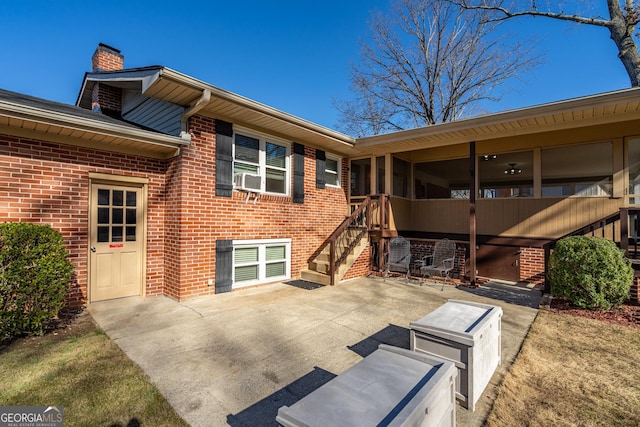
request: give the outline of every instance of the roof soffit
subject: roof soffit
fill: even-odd
[[[611,124],[640,119],[640,87],[624,90],[499,113],[466,119],[398,132],[362,138],[356,140],[356,148],[362,153],[377,154],[407,151],[426,148],[441,147],[474,141],[478,142],[488,140],[604,124]]]

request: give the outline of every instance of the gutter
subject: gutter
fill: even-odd
[[[118,124],[99,121],[84,117],[76,116],[44,109],[16,104],[4,101],[0,101],[0,114],[12,118],[26,120],[37,123],[60,126],[66,128],[108,136],[114,136],[163,147],[179,150],[181,146],[189,145],[189,142],[179,137],[171,136],[148,131]]]
[[[188,128],[187,123],[189,118],[197,113],[208,104],[211,98],[211,91],[208,89],[204,89],[199,99],[191,106],[184,112],[181,118],[181,131],[180,138],[190,141],[191,137],[188,132]]]
[[[350,148],[354,148],[356,140],[353,138],[341,133],[284,112],[228,91],[216,87],[194,78],[165,67],[161,69],[160,78],[166,78],[199,91],[203,92],[208,91],[212,96],[251,110],[255,111],[270,117],[276,119],[289,123],[320,135],[324,137],[328,137]]]

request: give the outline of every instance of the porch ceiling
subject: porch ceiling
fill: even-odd
[[[394,153],[408,151],[502,138],[605,124],[609,124],[640,119],[640,88],[628,89],[548,104],[439,124],[426,127],[357,139],[356,148],[363,154],[382,155],[390,152]]]

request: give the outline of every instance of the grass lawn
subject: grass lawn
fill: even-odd
[[[148,379],[141,369],[126,357],[122,351],[103,333],[93,323],[89,315],[85,312],[67,328],[46,336],[18,340],[10,346],[0,351],[0,404],[4,406],[42,405],[63,406],[65,426],[187,426]]]
[[[499,389],[497,398],[487,421],[488,426],[640,426],[640,328],[610,324],[602,321],[541,310],[530,331],[517,358]]]

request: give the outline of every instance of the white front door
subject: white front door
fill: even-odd
[[[90,302],[138,295],[142,295],[144,263],[144,219],[146,218],[143,187],[91,183],[90,233],[90,274],[89,297]]]

